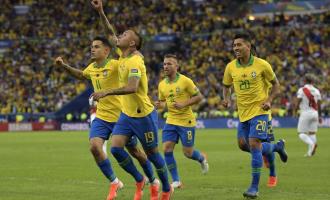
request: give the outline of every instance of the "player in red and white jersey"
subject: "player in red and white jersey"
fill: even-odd
[[[298,90],[297,95],[298,100],[296,104],[296,111],[299,105],[300,113],[298,124],[298,130],[299,138],[308,145],[308,150],[305,156],[309,157],[314,155],[317,147],[317,143],[316,134],[318,127],[318,123],[322,123],[321,113],[321,109],[320,105],[321,95],[319,90],[313,85],[315,79],[312,74],[306,74],[304,78],[305,80],[305,85]]]

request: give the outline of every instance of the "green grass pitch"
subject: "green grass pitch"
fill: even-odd
[[[89,151],[88,132],[21,132],[19,133],[0,133],[0,200],[105,200],[109,184],[97,167]],[[196,148],[207,153],[209,158],[210,172],[205,176],[201,174],[199,163],[184,158],[181,149],[181,144],[177,145],[175,152],[181,178],[184,184],[184,188],[174,192],[173,199],[182,200],[236,200],[244,199],[242,194],[250,184],[250,155],[238,149],[236,141],[236,131],[227,129],[197,130]],[[266,183],[269,171],[263,167],[258,199],[271,200],[330,200],[330,129],[319,129],[318,140],[319,147],[314,157],[308,158],[302,157],[308,148],[298,138],[295,129],[275,129],[276,139],[285,138],[289,157],[288,163],[284,164],[276,156],[277,174],[279,179],[277,188],[266,188]],[[115,160],[110,156],[116,174],[125,183],[125,188],[118,193],[118,199],[128,200],[133,199],[134,185],[133,179],[120,168]],[[149,199],[149,190],[145,188],[144,199]]]

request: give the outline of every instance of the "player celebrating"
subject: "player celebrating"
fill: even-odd
[[[166,78],[160,82],[158,87],[159,99],[156,103],[156,108],[164,108],[166,105],[168,109],[168,116],[162,134],[162,139],[165,159],[168,169],[171,173],[173,182],[172,185],[175,188],[180,188],[182,184],[179,177],[176,162],[173,153],[174,148],[180,137],[183,147],[183,153],[187,158],[198,161],[201,165],[203,174],[207,173],[209,168],[206,156],[202,154],[197,150],[194,149],[195,131],[196,120],[191,108],[191,106],[201,101],[203,97],[191,79],[177,72],[178,68],[178,61],[176,55],[172,54],[166,54],[164,60],[164,70]]]
[[[99,101],[97,105],[96,116],[91,125],[89,140],[90,142],[90,149],[100,169],[107,178],[111,181],[109,194],[107,200],[110,200],[115,198],[117,194],[117,190],[123,187],[123,183],[115,176],[109,160],[104,152],[102,147],[104,144],[105,140],[108,140],[110,135],[113,131],[114,126],[119,117],[121,110],[121,104],[119,96],[109,96]],[[119,84],[117,60],[111,59],[107,59],[110,52],[110,44],[107,39],[100,37],[96,37],[92,43],[91,52],[92,58],[95,62],[92,63],[83,71],[74,68],[65,63],[61,57],[56,58],[55,62],[72,75],[79,79],[91,79],[93,85],[94,91],[98,91],[111,88],[118,87]],[[151,164],[144,153],[137,148],[137,142],[136,138],[132,137],[126,147],[133,156],[138,159],[141,165],[149,179],[154,180],[154,177]],[[91,98],[90,101],[94,101]]]
[[[233,48],[236,58],[227,65],[224,73],[223,82],[224,87],[223,92],[224,99],[223,104],[227,108],[230,104],[230,88],[232,84],[234,86],[234,90],[237,96],[237,105],[240,122],[238,128],[238,142],[241,150],[247,143],[251,154],[252,176],[252,181],[251,185],[246,192],[242,193],[245,197],[256,198],[258,195],[258,188],[260,176],[260,172],[262,165],[262,153],[269,154],[274,151],[278,152],[282,161],[287,162],[287,155],[284,148],[284,142],[282,139],[276,144],[265,142],[261,142],[267,139],[267,128],[272,100],[279,94],[279,83],[269,63],[264,60],[254,56],[251,53],[251,47],[250,36],[247,34],[237,34],[234,39]],[[269,87],[267,81],[273,85],[269,96],[268,92]]]
[[[318,126],[318,123],[322,123],[320,102],[321,98],[320,92],[317,88],[313,86],[314,78],[312,74],[306,74],[304,78],[306,84],[298,90],[297,95],[298,102],[296,104],[296,110],[298,110],[298,105],[300,109],[300,115],[298,123],[298,131],[299,137],[302,141],[308,145],[308,151],[304,156],[309,157],[314,155],[317,147],[317,143],[316,134]]]
[[[112,134],[111,152],[119,163],[122,168],[133,176],[136,182],[136,191],[134,197],[135,200],[142,199],[143,190],[146,180],[136,168],[130,157],[125,151],[123,147],[128,141],[131,136],[137,136],[141,143],[149,159],[155,166],[162,183],[162,188],[163,192],[161,198],[162,200],[166,200],[170,199],[171,189],[168,179],[167,170],[165,162],[158,151],[158,124],[157,113],[148,96],[148,82],[143,58],[142,54],[138,51],[141,47],[142,43],[142,39],[139,34],[132,30],[127,30],[116,38],[114,31],[104,13],[101,0],[94,0],[92,3],[94,7],[99,13],[103,23],[114,39],[113,41],[117,41],[117,46],[120,50],[119,67],[119,77],[120,87],[115,89],[108,89],[97,92],[92,95],[96,101],[114,95],[123,95],[121,99],[122,103],[122,112]],[[155,200],[158,199],[158,194],[151,190],[151,199]]]

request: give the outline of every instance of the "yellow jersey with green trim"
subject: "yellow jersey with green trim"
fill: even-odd
[[[159,83],[158,90],[159,101],[165,101],[168,109],[168,115],[166,121],[167,124],[177,125],[187,127],[192,127],[196,126],[196,119],[192,111],[191,106],[180,109],[177,109],[173,106],[175,102],[181,102],[189,100],[193,96],[197,95],[200,92],[191,79],[181,74],[177,73],[176,78],[172,83],[166,78]]]
[[[227,86],[233,85],[237,98],[238,115],[241,122],[249,120],[256,116],[264,114],[270,114],[270,110],[268,111],[263,110],[261,106],[268,98],[269,85],[268,83],[276,78],[275,74],[270,64],[266,61],[260,58],[251,55],[249,61],[249,62],[246,66],[242,66],[237,59],[234,60],[227,64],[224,75],[223,80],[223,84]]]
[[[137,77],[140,79],[138,89],[136,93],[129,94],[121,96],[122,108],[122,112],[130,117],[144,117],[151,113],[155,109],[151,102],[148,96],[148,81],[146,73],[146,69],[142,55],[133,54],[127,57],[119,57],[119,81],[120,87],[125,87],[128,83],[128,79],[131,77]]]
[[[118,60],[109,59],[101,66],[97,66],[96,62],[89,64],[87,68],[83,70],[83,75],[87,78],[91,80],[93,87],[95,92],[101,91],[101,90],[114,89],[119,87],[118,66]],[[110,122],[117,122],[121,111],[121,107],[120,96],[116,95],[112,95],[99,99],[97,104],[96,117],[105,121]]]

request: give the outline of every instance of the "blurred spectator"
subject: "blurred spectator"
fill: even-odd
[[[222,108],[220,103],[222,75],[226,64],[233,58],[232,49],[232,38],[235,32],[243,29],[250,30],[257,48],[258,56],[267,60],[273,67],[281,84],[282,97],[277,99],[273,104],[275,115],[291,115],[292,110],[291,101],[297,90],[303,83],[301,77],[307,72],[318,75],[319,83],[323,96],[323,115],[329,116],[330,102],[330,16],[329,12],[315,15],[289,16],[279,15],[272,18],[266,17],[249,20],[247,16],[249,8],[244,4],[234,1],[226,0],[220,5],[217,0],[202,1],[186,0],[160,1],[149,0],[139,1],[107,1],[106,12],[115,25],[119,32],[129,27],[136,29],[147,39],[159,34],[173,34],[180,38],[173,49],[180,59],[180,72],[189,76],[195,81],[206,99],[204,103],[193,108],[203,117],[236,116],[235,108],[228,113]],[[0,56],[0,103],[1,107],[0,114],[53,112],[59,109],[88,87],[87,83],[74,80],[64,72],[53,68],[53,57],[62,56],[71,64],[79,68],[84,68],[88,64],[90,40],[95,36],[103,33],[97,14],[85,0],[75,0],[71,1],[21,0],[14,1],[3,0],[1,5],[0,24],[0,40],[9,40],[13,42],[11,48]],[[145,48],[144,53],[149,73],[150,95],[153,100],[157,99],[157,85],[162,76],[162,57],[166,52],[158,53]],[[15,10],[15,4],[26,4],[29,8],[26,14],[18,14]]]

